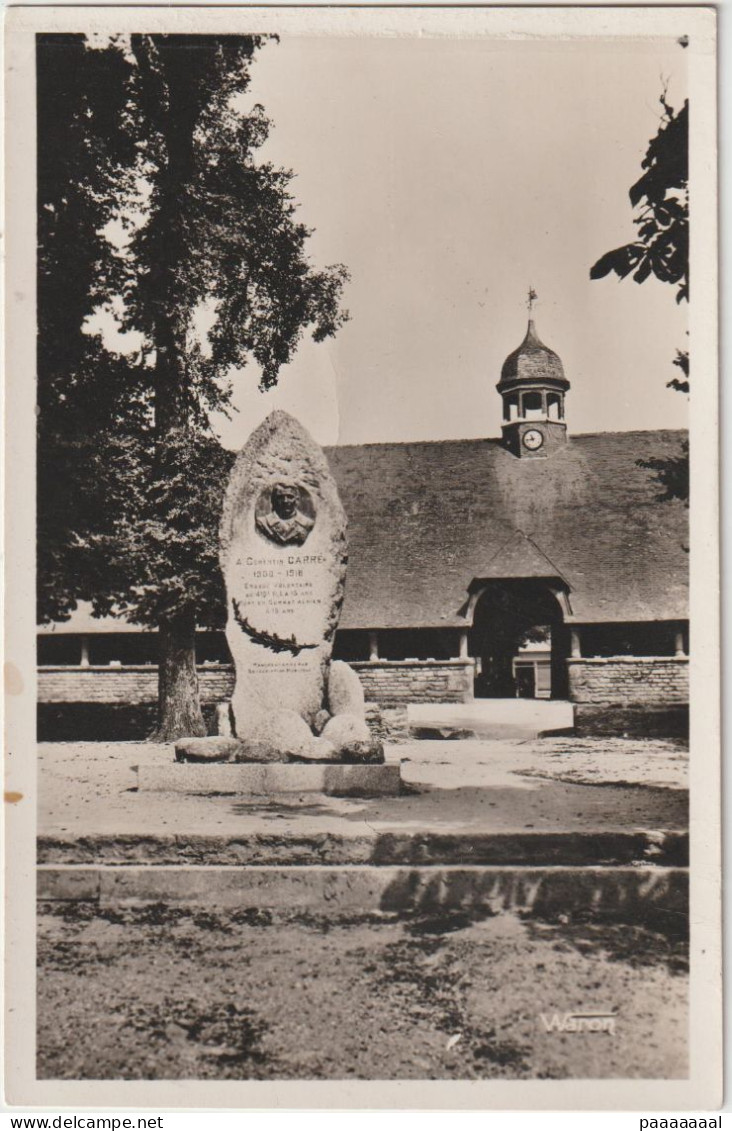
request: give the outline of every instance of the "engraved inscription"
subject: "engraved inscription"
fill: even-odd
[[[254,624],[256,611],[266,612],[269,623],[287,618],[308,607],[323,607],[323,597],[312,576],[314,567],[324,562],[322,555],[296,555],[284,557],[259,558],[250,556],[236,559],[237,572],[239,576],[238,590],[240,594],[239,605],[242,616]]]
[[[239,579],[237,587],[240,597],[231,603],[234,619],[242,631],[252,642],[262,647],[262,661],[258,657],[249,663],[258,670],[287,670],[295,657],[316,647],[303,633],[302,616],[304,611],[323,608],[324,600],[317,584],[317,574],[325,559],[322,554],[296,554],[273,556],[247,556],[237,558],[235,564]]]

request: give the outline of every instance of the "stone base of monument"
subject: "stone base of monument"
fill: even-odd
[[[397,796],[401,791],[401,774],[399,764],[314,764],[276,763],[262,764],[240,763],[201,763],[171,762],[167,764],[142,764],[138,766],[138,787],[139,791],[176,792],[192,794],[235,794],[261,798],[287,794],[318,793],[336,797],[366,797]]]

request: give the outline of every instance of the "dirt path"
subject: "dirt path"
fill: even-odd
[[[507,914],[481,920],[401,921],[370,917],[334,921],[292,916],[277,920],[263,912],[216,913],[160,906],[95,911],[77,904],[43,909],[39,922],[39,1077],[45,1079],[426,1079],[676,1077],[685,1075],[686,984],[683,943],[638,928],[581,923],[525,921]],[[615,1033],[547,1032],[541,1014],[601,1010],[615,1013]]]

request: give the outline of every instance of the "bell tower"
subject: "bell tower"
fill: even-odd
[[[559,356],[541,342],[536,332],[533,314],[533,306],[537,298],[536,292],[530,287],[528,298],[529,321],[526,335],[520,346],[507,357],[503,365],[497,389],[503,399],[503,420],[502,433],[504,445],[518,458],[546,458],[566,443],[566,427],[564,409],[565,395],[570,386],[564,375],[563,366]]]

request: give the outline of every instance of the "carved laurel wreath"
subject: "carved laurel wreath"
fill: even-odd
[[[288,638],[282,638],[255,628],[251,625],[246,617],[242,616],[239,604],[236,599],[232,599],[233,614],[237,623],[244,633],[254,642],[276,653],[287,651],[296,657],[301,651],[318,648],[318,644],[299,644],[296,640],[294,634]]]

